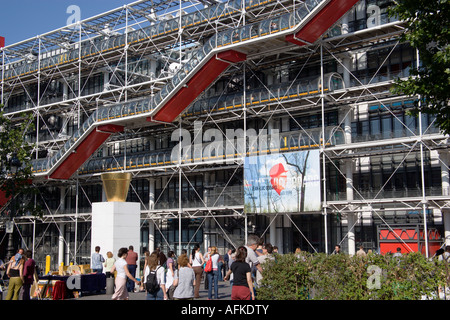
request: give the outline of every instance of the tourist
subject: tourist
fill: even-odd
[[[23,291],[22,300],[30,300],[30,290],[32,285],[34,281],[34,279],[36,264],[34,260],[32,258],[32,251],[28,249],[25,253],[25,256],[26,260],[24,264],[23,271]]]
[[[332,254],[332,255],[336,255],[341,253],[341,247],[340,245],[336,245],[334,250]]]
[[[230,268],[225,277],[227,281],[231,273],[233,274],[233,282],[231,298],[233,300],[254,300],[255,298],[253,287],[250,264],[246,263],[247,253],[247,248],[244,246],[242,246],[237,249],[234,262],[231,264]]]
[[[220,256],[218,253],[217,247],[213,246],[212,248],[211,246],[210,258],[212,261],[212,271],[207,273],[208,283],[208,299],[211,300],[212,298],[212,288],[214,285],[214,295],[215,299],[218,299],[218,283],[220,270],[218,268],[218,263]]]
[[[211,252],[211,246],[209,246],[207,251],[204,256],[204,260],[203,269],[206,265],[206,262],[209,260]],[[205,278],[204,285],[204,289],[207,290],[208,290],[208,278],[206,273],[204,273]]]
[[[273,252],[273,246],[269,243],[268,243],[263,246],[263,255],[262,255],[258,257],[258,261],[259,261],[261,266],[268,260],[273,260],[274,258],[272,254]],[[259,270],[257,270],[256,277],[256,284],[258,287],[261,286],[262,274]]]
[[[391,256],[394,258],[400,258],[402,257],[401,248],[399,247],[397,247],[396,252]]]
[[[364,252],[364,248],[363,245],[360,245],[359,249],[356,254],[357,256],[362,257],[363,257],[367,255],[365,251]]]
[[[165,271],[164,267],[160,265],[160,260],[157,253],[153,253],[148,257],[147,266],[144,272],[144,276],[143,280],[144,284],[144,288],[146,287],[147,277],[152,271],[156,273],[156,279],[159,286],[159,290],[154,293],[147,292],[146,300],[167,300],[168,298],[166,290],[165,281]]]
[[[196,276],[194,270],[188,266],[189,261],[188,257],[183,253],[178,259],[179,270],[174,280],[173,285],[175,289],[173,296],[175,300],[192,300],[194,297],[194,289],[196,282]]]
[[[195,298],[200,298],[199,293],[202,275],[203,273],[203,265],[205,262],[202,254],[200,251],[200,246],[197,244],[195,244],[190,257],[190,264],[192,267],[195,274],[194,299]]]
[[[175,276],[176,269],[174,257],[175,255],[173,251],[169,251],[168,253],[168,257],[166,263],[166,283],[165,283],[169,300],[173,300],[173,292],[175,289],[175,287],[173,287],[173,283]]]
[[[117,271],[115,282],[115,291],[112,297],[112,300],[128,300],[129,296],[127,288],[127,277],[134,282],[139,285],[139,281],[134,278],[131,274],[128,269],[128,265],[126,260],[128,253],[128,248],[119,248],[118,255],[119,259],[115,262],[113,267],[112,267],[110,272],[114,275],[114,271]]]
[[[95,252],[92,254],[91,259],[91,267],[93,272],[96,273],[102,273],[103,269],[103,263],[106,261],[100,253],[100,247],[98,246],[95,247]]]
[[[113,267],[116,260],[113,256],[112,252],[110,251],[107,252],[107,257],[104,263],[104,268],[106,276],[106,278],[114,278],[114,274],[112,273],[111,272],[112,267]]]
[[[246,257],[246,262],[250,265],[250,269],[254,267],[261,272],[262,272],[262,268],[261,267],[256,254],[254,250],[256,250],[257,247],[259,242],[260,242],[260,238],[255,235],[249,235],[247,241],[247,245],[245,246],[247,250]]]
[[[128,249],[128,251],[126,259],[128,269],[133,278],[135,277],[136,273],[137,265],[138,255],[135,251],[134,253],[134,248],[131,244]],[[127,288],[128,292],[134,292],[135,287],[132,279],[128,279],[127,282]]]
[[[6,300],[19,300],[19,292],[22,287],[24,278],[23,277],[23,269],[25,261],[23,255],[24,251],[23,249],[19,249],[18,253],[11,258],[7,268],[7,272],[6,273],[9,278],[8,292],[7,293]]]

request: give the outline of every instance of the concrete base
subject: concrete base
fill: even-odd
[[[114,258],[118,259],[117,254],[119,249],[123,247],[128,248],[131,244],[134,248],[134,251],[139,254],[140,244],[140,204],[127,202],[102,202],[92,204],[92,217],[91,240],[91,256],[95,251],[95,247],[100,246],[100,252],[106,260],[106,253],[110,250],[113,254]],[[139,262],[136,274],[139,275]]]

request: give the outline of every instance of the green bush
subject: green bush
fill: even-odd
[[[438,289],[448,286],[448,268],[447,263],[428,259],[419,253],[411,253],[398,258],[387,255],[370,254],[364,257],[352,256],[344,254],[334,255],[303,253],[299,255],[292,254],[276,255],[276,259],[270,260],[263,264],[263,279],[260,286],[257,290],[258,300],[305,300],[309,299],[334,300],[418,300],[424,297],[431,299],[439,297]]]

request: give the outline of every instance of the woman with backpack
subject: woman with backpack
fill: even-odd
[[[147,295],[146,300],[168,300],[165,283],[165,268],[159,264],[160,261],[157,253],[152,253],[148,258],[148,262],[144,272],[143,283],[144,281],[144,287],[147,291]]]
[[[128,300],[129,298],[128,292],[126,284],[127,284],[127,277],[138,285],[139,285],[139,281],[134,278],[129,271],[126,260],[125,260],[128,254],[128,248],[120,248],[118,252],[118,256],[119,258],[114,264],[110,270],[111,274],[114,274],[114,271],[117,271],[115,282],[115,291],[112,297],[112,300]]]

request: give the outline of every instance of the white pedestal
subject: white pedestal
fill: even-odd
[[[100,252],[104,258],[109,250],[113,253],[114,258],[118,259],[117,254],[119,249],[123,247],[128,248],[131,244],[134,248],[134,250],[139,256],[140,248],[140,204],[127,202],[101,202],[92,204],[92,217],[91,240],[91,256],[95,251],[95,247],[100,245]],[[139,259],[137,265],[136,277],[139,277]]]

